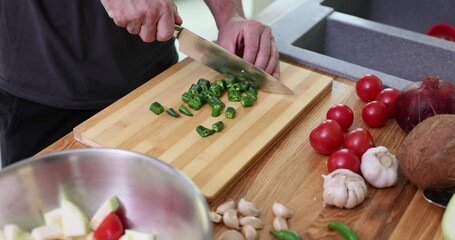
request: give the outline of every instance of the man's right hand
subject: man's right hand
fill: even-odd
[[[166,41],[172,38],[174,31],[174,24],[182,25],[182,19],[178,14],[176,5],[174,4],[172,0],[101,0],[101,2],[109,16],[111,17],[117,26],[126,28],[129,33],[132,34],[139,35],[144,42],[151,42],[155,40],[162,41]]]

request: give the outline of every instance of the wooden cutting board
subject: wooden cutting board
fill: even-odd
[[[207,105],[197,111],[192,110],[194,117],[183,116],[174,118],[165,113],[157,115],[149,111],[150,104],[158,100],[164,107],[172,107],[177,110],[182,101],[181,96],[188,88],[200,78],[206,78],[212,82],[224,76],[199,63],[187,58],[162,73],[103,110],[91,118],[74,128],[74,138],[88,146],[97,147],[106,147],[126,149],[147,154],[168,163],[184,172],[200,189],[209,202],[230,186],[284,134],[288,131],[299,118],[304,117],[302,113],[319,97],[331,89],[332,78],[296,66],[281,62],[281,81],[295,92],[295,96],[273,94],[259,91],[258,100],[253,107],[246,108],[237,102],[228,102],[226,94],[221,98],[224,103],[237,109],[237,116],[233,119],[226,119],[223,114],[217,118],[211,117],[211,108]],[[201,124],[208,127],[221,119],[225,124],[223,131],[204,138],[200,137],[196,131],[196,126]]]

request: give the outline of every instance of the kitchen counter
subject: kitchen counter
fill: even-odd
[[[366,200],[360,205],[353,209],[341,209],[333,207],[322,207],[322,174],[327,174],[326,162],[327,156],[316,153],[309,144],[308,137],[311,130],[324,119],[326,110],[334,104],[341,103],[349,105],[354,112],[355,120],[351,128],[362,127],[369,129],[377,146],[386,146],[393,154],[397,152],[405,135],[393,119],[389,119],[385,127],[374,129],[368,128],[361,119],[360,112],[364,102],[360,101],[355,92],[355,82],[327,74],[334,78],[332,90],[324,94],[321,99],[305,112],[300,120],[270,149],[263,155],[261,160],[252,167],[230,188],[210,203],[210,208],[214,209],[223,202],[232,199],[237,200],[244,198],[254,203],[261,210],[260,217],[265,225],[264,229],[258,231],[261,239],[271,239],[269,232],[272,226],[273,214],[270,208],[274,202],[279,202],[294,210],[295,216],[288,221],[290,228],[300,233],[306,239],[341,239],[340,234],[327,230],[327,223],[333,220],[341,221],[352,227],[359,235],[361,239],[442,239],[440,228],[443,209],[430,204],[423,199],[421,190],[416,189],[402,174],[396,186],[385,189],[376,189],[368,185],[368,194]],[[88,147],[74,140],[72,132],[45,149],[40,154],[68,149]],[[227,229],[223,224],[214,224],[215,238]]]

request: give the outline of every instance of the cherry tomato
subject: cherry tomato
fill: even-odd
[[[365,123],[369,126],[375,128],[384,126],[388,118],[388,114],[387,111],[386,106],[383,102],[375,101],[371,101],[364,106],[362,110],[362,118]]]
[[[333,106],[327,111],[326,118],[334,120],[340,125],[343,130],[343,131],[347,131],[352,124],[353,122],[354,116],[353,112],[350,107],[344,104],[337,104]]]
[[[343,145],[343,147],[349,149],[355,153],[360,159],[364,153],[370,148],[375,146],[372,136],[368,130],[363,128],[358,128],[353,130],[346,134]]]
[[[118,240],[124,233],[124,228],[122,223],[119,217],[116,213],[110,213],[102,222],[99,227],[95,230],[94,235],[94,239],[97,240]]]
[[[319,153],[328,155],[339,149],[342,146],[344,138],[343,131],[339,124],[333,120],[329,119],[324,121],[311,131],[309,138],[310,143],[313,148]]]
[[[383,90],[383,85],[381,79],[374,75],[368,74],[363,76],[359,79],[358,80],[356,84],[356,92],[360,99],[366,102],[369,102],[374,100],[377,94]]]
[[[385,88],[376,96],[375,100],[378,101],[382,102],[386,105],[387,113],[388,111],[388,116],[389,118],[393,118],[395,115],[394,107],[395,103],[395,101],[400,92],[399,90],[392,88]]]
[[[359,157],[352,151],[348,149],[344,148],[341,149],[334,152],[330,155],[327,163],[328,171],[329,173],[336,170],[341,168],[350,170],[356,173],[360,174],[360,169],[361,161]]]

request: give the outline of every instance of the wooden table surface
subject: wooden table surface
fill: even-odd
[[[355,117],[352,128],[361,127],[369,129],[377,146],[386,146],[393,154],[397,152],[405,136],[394,120],[390,119],[384,127],[376,129],[369,128],[363,123],[360,114],[364,102],[360,101],[355,93],[354,82],[335,77],[331,91],[325,94],[320,101],[307,110],[302,119],[295,124],[259,161],[230,188],[210,204],[210,208],[214,209],[222,203],[230,199],[237,200],[244,198],[254,203],[261,211],[260,218],[266,226],[258,232],[260,239],[273,239],[268,231],[272,228],[273,214],[270,208],[274,202],[279,202],[294,210],[295,216],[288,221],[290,228],[300,233],[304,239],[342,239],[338,233],[327,230],[327,224],[333,220],[341,221],[352,227],[362,239],[442,239],[440,226],[443,209],[427,203],[422,196],[422,192],[409,183],[402,174],[397,185],[386,189],[376,189],[368,184],[368,196],[362,204],[353,209],[343,209],[322,206],[322,174],[327,174],[326,161],[328,157],[316,153],[309,144],[308,137],[311,130],[325,118],[326,110],[333,105],[339,103],[347,104],[353,109]],[[74,140],[73,133],[69,134],[40,152],[39,155],[49,152],[88,147]],[[226,229],[223,224],[214,224],[214,240]]]

